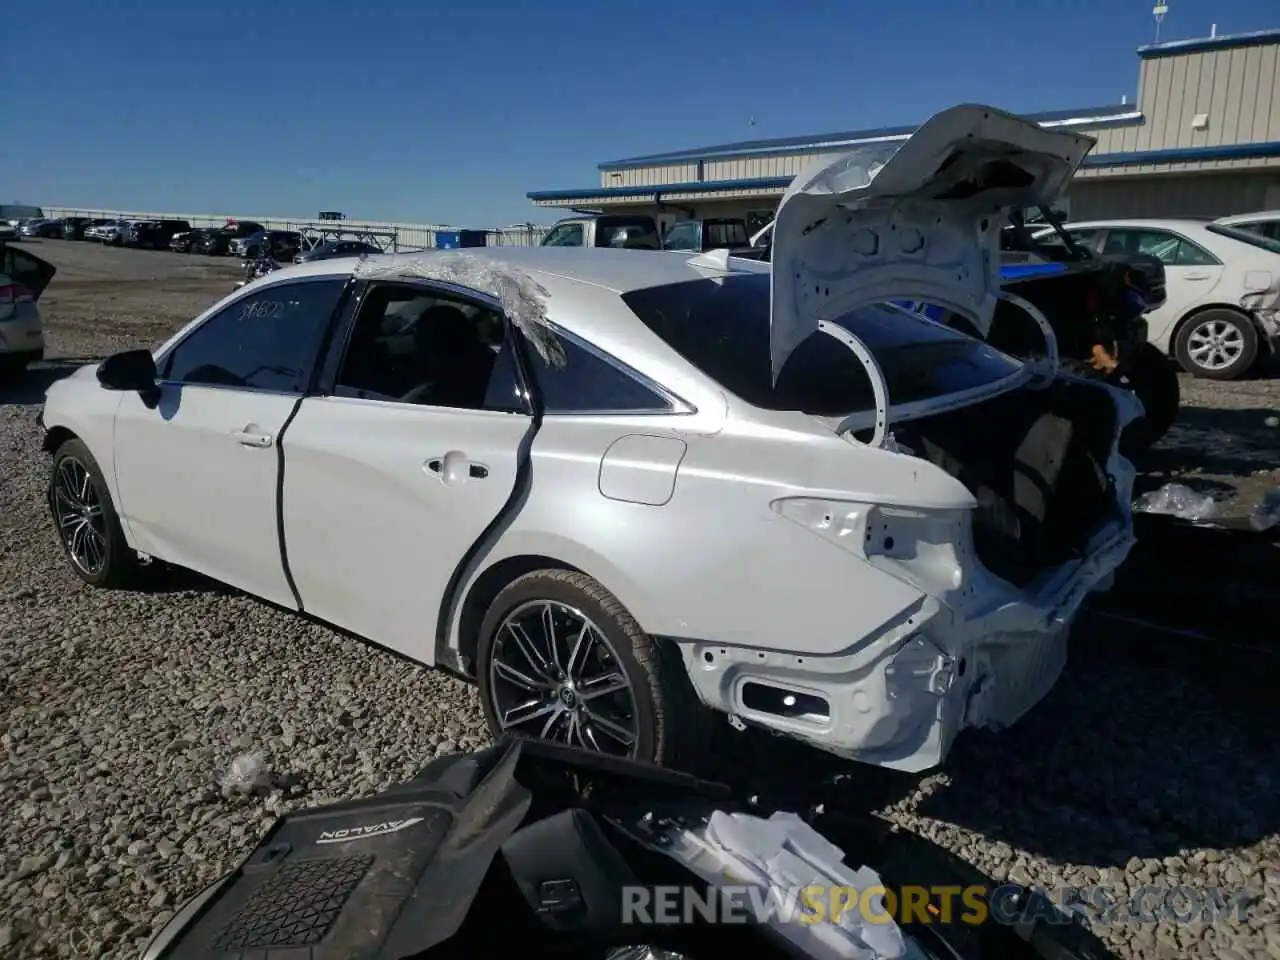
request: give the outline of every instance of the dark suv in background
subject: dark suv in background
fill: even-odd
[[[191,227],[188,221],[172,219],[140,221],[131,226],[124,241],[128,246],[151,249],[166,249],[175,234],[190,231]]]
[[[262,224],[249,221],[241,221],[228,223],[201,237],[191,248],[191,252],[209,255],[227,255],[231,253],[233,241],[254,235],[265,230]]]

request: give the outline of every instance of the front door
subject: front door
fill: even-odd
[[[441,602],[458,567],[513,494],[522,443],[532,430],[504,319],[497,310],[420,283],[371,283],[363,300],[331,390],[304,400],[284,439],[283,518],[289,567],[305,611],[416,660],[431,665]]]
[[[324,333],[346,284],[346,278],[324,278],[273,284],[236,300],[202,322],[159,359],[161,398],[153,410],[136,394],[126,394],[118,408],[115,430],[115,465],[120,513],[137,550],[209,576],[276,603],[297,608],[281,562],[278,516],[279,437],[307,386]]]

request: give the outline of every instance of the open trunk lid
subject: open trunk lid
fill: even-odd
[[[962,104],[936,114],[903,143],[875,143],[816,163],[794,179],[780,203],[773,223],[770,340],[772,371],[775,382],[790,353],[814,332],[830,330],[834,319],[865,304],[903,300],[929,302],[963,316],[985,337],[1000,295],[1000,231],[1011,207],[1052,206],[1095,141],[1088,136],[1051,130],[992,107]]]

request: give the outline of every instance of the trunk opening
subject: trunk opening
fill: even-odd
[[[1098,529],[1117,516],[1112,484],[1106,472],[1116,425],[1116,407],[1106,392],[1088,384],[1059,380],[1043,390],[1020,389],[977,405],[891,426],[895,440],[965,484],[979,502],[973,520],[974,547],[979,559],[989,571],[1021,588],[1044,572],[1085,555],[1085,546]]]

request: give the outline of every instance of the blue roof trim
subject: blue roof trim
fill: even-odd
[[[1280,141],[1206,146],[1106,154],[1086,157],[1081,167],[1115,167],[1193,161],[1278,157],[1280,153]]]
[[[1145,59],[1215,50],[1280,43],[1280,29],[1263,30],[1216,37],[1154,43],[1138,47],[1137,52],[1140,58]]]
[[[855,140],[907,135],[915,130],[917,126],[893,126],[795,137],[746,141],[647,155],[600,163],[598,170],[616,170],[669,162],[694,162],[698,160],[715,159],[738,154],[765,152],[783,154],[805,152],[816,145],[833,141]],[[1137,112],[1137,104],[1116,104],[1066,110],[1057,110],[1024,115],[1026,119],[1042,123],[1080,118],[1109,117]]]
[[[780,177],[703,181],[654,185],[529,192],[526,197],[533,201],[605,200],[613,197],[646,196],[673,193],[698,192],[708,193],[748,189],[786,189],[793,177]],[[1106,168],[1192,161],[1280,157],[1280,141],[1193,147],[1087,156],[1080,166]]]
[[[711,192],[750,189],[785,189],[794,179],[790,176],[731,180],[701,181],[656,185],[613,187],[558,191],[537,191],[528,193],[527,198],[534,201],[544,200],[581,200],[606,199],[611,197],[648,196],[659,194],[694,192]]]

